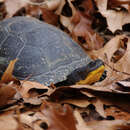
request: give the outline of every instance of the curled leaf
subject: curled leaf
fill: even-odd
[[[12,74],[14,69],[15,64],[17,60],[18,59],[15,59],[9,62],[11,63],[9,64],[1,79],[1,82],[5,83],[9,83],[11,81],[16,81],[16,80]]]

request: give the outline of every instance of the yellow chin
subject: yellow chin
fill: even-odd
[[[105,67],[106,66],[102,65],[100,67],[93,71],[88,74],[85,80],[81,80],[75,84],[79,85],[82,85],[96,83],[94,82],[99,81],[105,69]]]

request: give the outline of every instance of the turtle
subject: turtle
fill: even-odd
[[[46,23],[35,18],[23,16],[17,16],[15,17],[9,18],[4,20],[0,22],[0,74],[2,75],[8,65],[10,61],[17,58],[18,60],[15,65],[13,75],[19,79],[22,80],[29,76],[31,81],[36,81],[43,84],[48,86],[52,83],[56,84],[57,83],[70,79],[72,83],[78,82],[85,79],[87,75],[87,73],[102,65],[102,64],[101,60],[93,61],[85,52],[82,47],[70,38],[67,34],[56,27],[52,25]]]

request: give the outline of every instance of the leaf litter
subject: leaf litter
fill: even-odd
[[[101,130],[99,129],[108,130],[115,130],[119,129],[121,130],[130,129],[130,107],[129,103],[130,99],[130,75],[129,62],[130,36],[129,32],[130,16],[130,2],[122,0],[82,0],[84,1],[76,0],[29,0],[12,0],[14,1],[6,0],[1,0],[0,5],[1,15],[0,19],[16,16],[32,16],[55,26],[67,33],[79,44],[80,44],[93,59],[99,58],[104,61],[105,69],[107,72],[107,76],[103,81],[88,85],[77,85],[56,87],[55,85],[48,87],[38,83],[25,80],[21,81],[15,78],[12,74],[16,60],[11,61],[8,67],[2,77],[0,83],[0,127],[4,130],[40,130],[44,129],[53,130]],[[125,25],[127,29],[124,29]]]

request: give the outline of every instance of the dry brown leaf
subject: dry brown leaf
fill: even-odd
[[[62,1],[65,1],[63,0],[46,0],[46,4],[48,9],[51,10],[56,10],[60,5]]]
[[[80,114],[77,110],[74,111],[74,115],[75,117],[77,122],[76,126],[77,130],[94,130],[89,127],[88,126],[82,118]]]
[[[112,128],[115,130],[119,129],[122,130],[130,130],[130,126],[126,124],[122,124],[124,125],[117,125],[114,127]]]
[[[71,99],[75,99],[73,100],[80,99],[84,99],[88,100],[86,99],[91,100],[95,98],[95,97],[94,95],[90,93],[91,95],[90,97],[88,94],[89,92],[85,90],[91,89],[93,91],[107,92],[111,92],[113,91],[109,89],[111,88],[105,86],[104,88],[104,86],[100,87],[101,86],[83,85],[73,85],[71,86],[60,87],[54,90],[55,91],[51,93],[50,98],[53,100],[58,101],[62,101],[68,99],[66,100]],[[84,93],[88,92],[87,93],[87,94]]]
[[[72,99],[70,98],[62,101],[59,103],[62,103],[67,104],[65,103],[70,104],[71,104],[76,106],[80,108],[87,108],[88,105],[93,104],[95,106],[96,110],[102,117],[106,118],[105,111],[104,110],[103,103],[99,100],[95,98],[93,94],[93,97],[89,98],[91,99],[84,98],[80,99],[82,97],[79,96],[79,100],[77,96],[77,99]],[[82,93],[84,94],[85,93],[82,89]]]
[[[14,115],[1,115],[0,118],[0,128],[2,128],[2,130],[17,130],[15,129],[19,126],[18,125],[14,117],[12,116]]]
[[[63,107],[60,105],[55,103],[43,102],[43,103],[40,109],[41,109],[41,111],[46,118],[47,116],[48,122],[48,130],[68,130],[68,129],[72,130],[76,130],[76,122],[75,118],[73,114],[73,112],[70,106],[68,105],[64,105]]]
[[[58,7],[62,4],[60,3],[64,0],[46,0],[42,1],[34,0],[22,0],[27,3],[29,3],[27,4],[31,7],[32,5],[35,9],[35,7],[38,8],[46,8],[48,10],[52,11],[58,9],[56,8],[60,8]]]
[[[43,8],[47,8],[49,10],[56,10],[62,1],[63,0],[23,0],[29,3],[28,4],[35,6],[38,6]]]
[[[118,81],[117,84],[127,88],[129,89],[130,87],[130,81]]]
[[[100,100],[102,102],[97,103],[97,111],[102,115],[104,115],[104,112],[102,106],[101,109],[98,107],[98,105],[100,105],[100,103],[108,105],[114,105],[119,106],[122,110],[129,111],[130,111],[130,106],[129,102],[130,98],[130,95],[121,93],[113,92],[115,91],[111,90],[111,83],[110,85],[104,86],[81,85],[75,85],[67,87],[68,86],[64,87],[61,87],[56,89],[50,96],[51,99],[54,100],[58,101],[62,101],[66,99],[73,99],[71,98],[77,99],[82,97],[83,92],[91,93],[93,95],[98,99],[96,100]],[[79,93],[79,91],[81,91],[82,89],[82,93]],[[93,100],[92,103],[93,105]],[[73,90],[73,94],[72,92]],[[96,108],[96,105],[95,106]]]
[[[73,29],[73,35],[77,37],[81,37],[85,39],[86,43],[86,44],[85,46],[85,42],[83,46],[87,49],[91,49],[90,50],[94,49],[98,49],[102,47],[104,42],[103,38],[99,36],[96,32],[95,33],[93,29],[92,31],[91,24],[89,23],[91,23],[89,19],[86,18],[79,13],[76,14],[79,15],[80,22],[78,24],[77,23]]]
[[[86,99],[66,99],[68,100],[64,100],[59,103],[70,104],[75,105],[75,106],[83,108],[87,107],[90,103],[91,105],[91,102]]]
[[[6,8],[4,2],[4,0],[0,0],[0,5],[1,3],[0,10],[0,22],[2,19],[3,21],[6,16],[7,14]]]
[[[130,3],[128,6],[128,11],[130,14]]]
[[[81,12],[82,14],[90,19],[93,19],[93,14],[94,14],[96,10],[94,6],[94,2],[91,0],[83,0],[81,4],[80,3],[80,8],[81,6],[84,10],[85,11]]]
[[[123,110],[118,107],[114,106],[109,106],[107,107],[106,107],[105,111],[107,116],[111,116],[115,118],[115,120],[124,120],[128,121],[130,119],[130,115],[129,112],[121,111]]]
[[[14,84],[8,84],[8,85],[4,83],[8,83],[12,81],[17,81],[17,79],[13,77],[12,73],[13,73],[15,62],[18,60],[16,59],[11,61],[10,62],[10,63],[3,75],[0,82],[1,82],[0,87],[0,106],[2,106],[8,104],[8,101],[13,98],[16,93],[16,88],[13,88],[17,86]]]
[[[11,81],[17,81],[16,78],[14,78],[13,74],[12,76],[14,68],[14,67],[17,60],[17,59],[11,61],[10,62],[2,77],[0,82],[5,83],[9,83]]]
[[[26,124],[26,126],[28,126],[27,130],[30,128],[32,130],[32,129],[35,130],[43,130],[43,128],[40,128],[40,123],[39,125],[38,121],[43,122],[47,122],[46,117],[44,117],[42,113],[38,112],[34,113],[33,111],[28,111],[30,112],[22,113],[20,115],[20,120],[22,124]]]
[[[33,17],[38,18],[40,19],[40,15],[42,15],[42,9],[38,6],[27,5],[25,8],[26,12],[26,14],[25,15]],[[18,13],[14,14],[17,15],[17,14]]]
[[[115,9],[119,7],[123,7],[128,10],[129,7],[128,7],[130,3],[130,1],[128,0],[109,0],[108,3],[108,8],[110,9],[115,8]]]
[[[91,19],[93,11],[93,9],[91,6],[92,10],[90,11],[87,10],[89,4],[90,4],[92,7],[92,3],[91,0],[89,0],[89,3],[88,5],[88,1],[84,1],[83,4],[86,9],[86,11],[83,13],[82,13],[77,10],[76,9],[71,2],[71,0],[68,0],[69,6],[71,7],[72,11],[72,16],[70,17],[65,16],[61,15],[60,16],[60,21],[64,27],[65,26],[68,29],[74,39],[79,42],[78,39],[78,37],[82,37],[86,41],[83,46],[87,49],[98,49],[102,47],[104,42],[103,38],[98,35],[93,29],[92,31],[91,24],[92,20]],[[61,11],[61,8],[60,9]]]
[[[65,26],[72,34],[73,29],[75,25],[76,24],[72,22],[73,20],[74,15],[75,17],[76,10],[73,5],[72,6],[71,0],[67,0],[67,2],[68,2],[70,7],[72,11],[72,16],[71,17],[67,17],[61,14],[62,12],[63,7],[65,4],[65,0],[63,0],[61,3],[61,7],[60,5],[56,12],[56,14],[60,15],[60,21],[64,27]]]
[[[60,103],[64,103],[71,104],[77,106],[81,108],[85,108],[89,105],[92,104],[96,107],[96,111],[103,117],[105,118],[106,117],[105,112],[103,107],[103,103],[99,100],[95,98],[95,96],[90,93],[87,93],[87,91],[85,91],[85,87],[87,90],[87,88],[91,88],[96,89],[92,87],[94,86],[78,86],[74,85],[75,86],[66,87],[68,86],[64,87],[61,87],[56,89],[50,96],[52,100],[60,101]],[[103,88],[100,87],[101,90],[104,91]]]
[[[125,23],[130,23],[130,14],[126,12],[120,12],[122,11],[118,12],[117,12],[113,10],[107,10],[107,6],[108,0],[96,0],[97,6],[99,10],[100,13],[105,17],[106,17],[107,21],[108,27],[112,32],[114,32],[119,29],[121,30],[122,29],[122,25],[127,24]]]
[[[1,88],[0,86],[0,106],[2,106],[8,104],[8,101],[13,98],[16,93],[16,89],[12,87],[14,86],[12,85],[5,85],[3,84]]]
[[[93,130],[114,130],[114,127],[118,125],[122,125],[126,123],[125,121],[121,120],[116,120],[112,121],[97,121],[89,122],[87,123],[88,127],[89,127]]]
[[[41,116],[40,115],[38,119],[38,117],[37,115],[36,117],[34,112],[28,111],[30,112],[22,113],[20,114],[20,118],[21,122],[26,124],[30,126],[31,127],[33,122],[37,120],[40,119]],[[33,114],[35,115],[29,116],[32,114]]]
[[[39,95],[43,93],[44,94],[45,92],[47,96],[48,93],[48,97],[51,92],[52,91],[54,91],[48,87],[36,82],[26,81],[21,81],[22,86],[21,87],[19,91],[22,97],[25,98],[35,97]],[[37,91],[38,89],[41,90],[41,93],[39,94]]]
[[[64,98],[60,97],[62,98],[59,97],[61,96],[60,93],[60,92],[56,92],[56,94],[54,91],[55,94],[52,93],[51,96],[52,99],[53,97],[53,101],[56,96],[56,98],[55,100],[59,100],[61,99],[60,103],[71,104],[81,108],[85,108],[90,104],[93,102],[95,102],[96,97],[95,96],[91,94],[86,92],[86,91],[79,90],[75,91],[74,89],[68,88],[68,92],[67,90],[67,86],[66,85],[65,89],[61,89],[61,93],[63,96],[64,94]],[[67,98],[67,95],[71,95],[70,97],[68,96]]]
[[[105,87],[109,90],[106,91],[104,88],[104,87],[97,87],[99,88],[95,87],[96,88],[91,87],[91,89],[88,85],[88,88],[86,85],[86,91],[85,89],[83,90],[91,93],[96,96],[97,99],[101,101],[102,104],[111,105],[115,105],[119,107],[123,110],[129,112],[130,112],[130,106],[129,102],[130,98],[130,95],[126,94],[125,96],[125,94],[113,91],[110,89],[111,85],[109,87],[109,85]],[[101,109],[97,110],[97,111],[102,114],[102,110],[101,112],[102,109]]]
[[[24,102],[24,104],[39,105],[43,102],[39,99],[40,98],[34,97],[32,98],[23,98]]]
[[[96,107],[96,111],[103,117],[106,118],[106,115],[104,109],[104,105],[101,101],[97,99],[94,103],[93,101],[93,105]]]
[[[44,19],[42,20],[49,24],[55,25],[55,27],[58,23],[58,15],[55,14],[54,11],[50,10],[46,7],[44,8],[40,6],[32,5],[28,5],[25,7],[26,11],[26,15],[40,19]]]
[[[60,15],[62,11],[62,9],[65,4],[65,0],[60,0],[60,3],[58,7],[55,12],[57,15]]]
[[[128,81],[117,81],[117,82],[112,84],[111,87],[112,90],[117,93],[128,94],[130,94],[130,82]]]
[[[40,9],[42,10],[42,16],[43,20],[49,24],[55,25],[55,27],[58,23],[58,14],[57,16],[54,12],[44,8]]]
[[[23,0],[5,0],[5,3],[7,12],[7,16],[5,17],[11,17],[19,10],[23,7],[27,5],[27,1]]]
[[[81,93],[80,89],[81,90],[85,88],[88,88],[84,85],[80,86],[81,85],[73,85],[75,86],[70,86],[60,87],[54,90],[55,91],[50,94],[50,99],[56,101],[66,101],[70,99],[74,100],[78,99],[77,100],[79,99],[80,101],[82,99],[91,100],[95,97],[93,96],[94,97],[90,96],[89,98],[89,95],[83,93],[83,90]],[[92,88],[91,85],[90,88]],[[87,102],[86,103],[87,105]],[[82,103],[81,104],[82,106]]]

